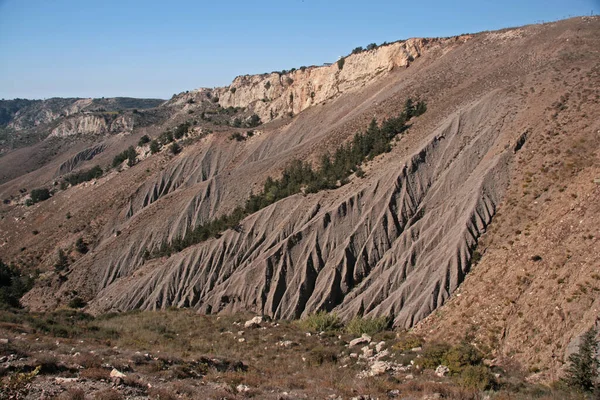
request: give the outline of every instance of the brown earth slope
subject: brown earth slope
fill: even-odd
[[[0,226],[2,259],[21,260],[48,269],[23,301],[33,309],[52,309],[79,295],[90,301],[87,310],[96,313],[137,308],[191,307],[207,313],[247,310],[280,318],[294,318],[322,309],[334,311],[347,318],[361,312],[368,316],[390,315],[397,327],[410,328],[429,336],[466,338],[492,347],[496,353],[553,373],[564,359],[567,343],[591,325],[598,315],[599,265],[598,225],[600,115],[600,18],[578,18],[558,22],[442,40],[425,41],[407,64],[395,62],[385,69],[378,54],[350,56],[346,62],[357,86],[347,83],[308,107],[291,104],[295,117],[282,116],[258,128],[256,134],[241,143],[230,139],[231,128],[222,128],[188,145],[177,156],[162,153],[148,157],[132,168],[110,173],[96,182],[63,190],[47,201],[28,208],[16,205],[3,207]],[[246,218],[239,228],[165,258],[144,261],[143,254],[195,226],[232,210],[295,158],[314,160],[365,129],[371,119],[399,114],[407,97],[426,98],[429,108],[394,145],[392,151],[367,163],[364,178],[355,177],[338,189],[286,198]],[[290,91],[311,86],[310,77],[318,74],[322,82],[337,81],[341,74],[332,65],[329,72],[301,71],[273,103],[280,112]],[[51,269],[58,248],[69,249],[82,236],[92,248],[85,256],[71,252],[74,263],[60,274]],[[252,90],[243,85],[264,85],[265,76],[235,80],[236,94],[247,96],[243,106],[266,115],[262,99],[248,100]],[[170,101],[191,112],[190,100],[207,94],[198,90]],[[0,193],[12,191],[26,181],[26,176],[0,186]],[[475,250],[483,256],[473,268],[470,263]],[[142,132],[124,138],[133,143]],[[373,75],[360,74],[373,65]]]

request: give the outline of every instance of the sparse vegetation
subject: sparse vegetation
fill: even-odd
[[[337,63],[338,69],[341,70],[343,69],[345,62],[345,58],[343,57],[341,58],[337,61]]]
[[[372,335],[382,332],[388,328],[391,322],[386,317],[370,318],[365,318],[356,316],[347,323],[345,327],[345,331],[350,334],[355,336],[359,336],[363,334]]]
[[[5,264],[0,258],[0,309],[8,307],[20,307],[20,298],[33,286],[34,280],[31,276],[22,274],[15,266]]]
[[[138,146],[143,146],[149,142],[150,142],[150,137],[147,135],[143,135],[138,142]]]
[[[51,197],[49,189],[45,188],[39,188],[31,190],[30,195],[31,202],[34,204],[48,199]]]
[[[582,337],[578,352],[574,353],[569,356],[569,364],[564,381],[568,386],[580,392],[589,393],[595,391],[600,395],[600,385],[598,369],[600,365],[598,361],[598,342],[596,339],[597,332],[593,329],[589,329]]]
[[[334,331],[338,330],[342,327],[342,323],[335,313],[328,313],[324,311],[320,311],[306,317],[299,321],[300,326],[307,331],[319,333],[320,332]]]
[[[126,159],[129,167],[134,166],[137,161],[137,154],[134,147],[130,146],[128,149],[118,154],[113,158],[112,167],[115,168],[122,164]]]
[[[278,180],[268,177],[263,186],[262,192],[258,194],[251,194],[244,207],[237,207],[232,213],[187,231],[184,236],[174,239],[170,244],[165,242],[158,248],[146,253],[149,258],[168,256],[192,245],[217,236],[224,230],[237,227],[243,218],[282,199],[300,192],[313,193],[326,189],[333,189],[346,183],[349,176],[356,171],[364,161],[391,150],[391,140],[406,129],[406,122],[411,118],[417,116],[426,109],[425,103],[421,101],[415,104],[409,99],[406,103],[403,112],[397,117],[384,120],[380,127],[374,118],[365,133],[356,134],[351,142],[338,148],[333,156],[326,154],[322,156],[319,168],[315,170],[309,163],[299,160],[294,160],[283,172],[282,177]],[[245,140],[244,136],[238,133],[233,133],[229,138],[237,140]]]
[[[74,186],[79,184],[85,182],[100,178],[103,174],[103,170],[100,166],[96,165],[90,169],[73,173],[66,176],[64,178],[65,181]]]

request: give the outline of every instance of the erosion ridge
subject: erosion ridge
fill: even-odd
[[[16,201],[1,208],[0,243],[3,258],[39,267],[43,272],[36,286],[21,301],[32,310],[54,310],[78,296],[87,302],[86,312],[189,307],[204,313],[256,312],[279,318],[299,318],[317,310],[331,310],[347,320],[356,315],[391,316],[397,328],[411,328],[430,339],[452,331],[456,341],[474,337],[475,344],[493,349],[493,355],[529,365],[556,363],[543,373],[550,375],[563,366],[569,344],[596,320],[597,217],[598,137],[599,62],[597,57],[599,18],[577,18],[559,22],[424,42],[408,68],[378,68],[387,46],[348,57],[341,71],[337,65],[294,71],[294,82],[284,82],[269,102],[261,101],[269,75],[238,78],[230,88],[184,92],[151,112],[162,112],[160,123],[136,128],[129,132],[76,143],[46,166],[0,185],[1,194],[51,184],[58,170],[110,165],[111,158],[146,134],[155,139],[167,129],[197,118],[201,135],[188,141],[177,155],[164,151],[153,154],[141,146],[139,164],[109,171],[97,180],[56,192],[51,199],[27,208]],[[348,142],[357,131],[365,130],[373,117],[381,120],[398,113],[407,97],[426,99],[429,111],[415,120],[390,151],[364,164],[365,177],[351,176],[348,184],[332,190],[286,198],[247,217],[236,229],[167,257],[145,261],[144,252],[185,234],[186,230],[229,213],[262,187],[267,177],[277,178],[293,159],[316,163],[322,154]],[[331,81],[352,73],[356,80],[346,81],[343,91],[322,91],[323,99],[304,109],[304,100],[310,73],[327,75]],[[266,117],[253,135],[234,141],[233,134],[247,131],[221,122],[246,117],[253,112]],[[58,248],[69,254],[71,265],[61,272],[53,269]],[[91,250],[83,255],[75,250],[76,240],[84,239]],[[552,318],[556,331],[546,332],[541,316]],[[0,157],[0,164],[16,159],[18,151]],[[481,258],[476,266],[470,264],[476,247]],[[199,118],[209,107],[216,119]],[[280,114],[271,120],[267,103]],[[225,111],[233,103],[248,109]],[[569,243],[569,253],[560,244]]]

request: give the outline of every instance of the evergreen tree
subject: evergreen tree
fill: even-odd
[[[568,386],[582,392],[593,392],[598,379],[598,369],[600,365],[597,358],[598,350],[598,343],[596,339],[596,330],[592,328],[583,335],[581,343],[579,347],[579,351],[570,355],[569,360],[570,364],[566,372],[566,376],[564,379]]]

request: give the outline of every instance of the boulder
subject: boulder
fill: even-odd
[[[448,367],[443,365],[440,365],[436,368],[435,373],[438,377],[443,377],[449,373],[450,372]]]
[[[257,316],[253,318],[252,319],[245,322],[244,327],[248,329],[249,328],[254,328],[259,327],[262,322],[263,322],[263,318],[261,316]]]
[[[354,339],[349,342],[349,346],[352,347],[357,345],[366,343],[370,343],[372,339],[371,338],[369,335],[364,334],[359,338]]]

